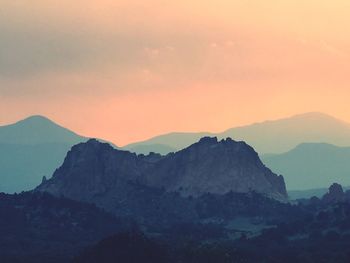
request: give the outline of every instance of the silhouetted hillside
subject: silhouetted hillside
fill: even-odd
[[[194,143],[200,138],[204,136],[216,136],[220,139],[229,137],[235,140],[241,140],[246,142],[253,147],[259,154],[274,153],[282,153],[291,150],[301,143],[306,143],[310,142],[315,143],[328,143],[340,146],[350,146],[350,124],[344,122],[325,114],[319,113],[307,113],[283,119],[263,122],[241,127],[232,128],[220,133],[215,134],[211,133],[171,133],[154,137],[146,141],[134,143],[125,147],[128,149],[132,148],[136,149],[141,145],[163,145],[172,149],[180,150]],[[158,152],[156,147],[153,149],[149,147],[149,151]]]
[[[85,247],[94,243],[112,233],[116,233],[120,231],[125,231],[127,225],[110,214],[106,213],[92,205],[85,204],[62,198],[56,198],[46,193],[27,193],[12,195],[0,194],[0,262],[68,262],[70,258],[78,253]]]
[[[321,199],[304,200],[286,221],[278,223],[275,227],[266,228],[259,234],[255,236],[249,236],[242,231],[240,238],[233,239],[230,229],[220,228],[220,224],[203,226],[197,225],[183,225],[179,227],[173,227],[171,232],[162,236],[147,237],[138,232],[125,233],[113,236],[100,242],[77,257],[74,262],[118,262],[122,263],[133,262],[138,262],[137,255],[149,255],[156,262],[179,263],[195,263],[199,262],[216,263],[244,262],[249,263],[275,263],[284,262],[288,263],[303,262],[346,263],[350,261],[350,249],[348,245],[350,240],[349,232],[350,228],[350,199],[343,198],[349,194],[343,192],[340,185],[334,183],[329,189],[329,193]],[[330,197],[333,201],[329,203]]]

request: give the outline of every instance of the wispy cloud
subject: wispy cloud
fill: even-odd
[[[345,51],[339,49],[325,41],[321,41],[321,45],[322,49],[332,54],[342,58],[348,58],[348,53],[344,52]]]
[[[342,112],[340,105],[345,105],[343,99],[349,96],[348,88],[350,72],[349,51],[350,36],[346,31],[350,24],[350,19],[344,7],[349,2],[344,0],[324,1],[285,0],[249,1],[224,0],[212,1],[206,0],[176,1],[147,0],[143,1],[83,0],[70,1],[24,0],[20,1],[2,0],[0,6],[0,98],[1,110],[8,107],[6,118],[15,118],[33,113],[49,114],[63,120],[75,127],[76,117],[84,112],[92,123],[98,121],[98,114],[108,115],[111,122],[122,122],[130,130],[141,131],[140,137],[170,130],[177,121],[180,129],[219,129],[232,122],[251,122],[277,112],[289,114],[302,111],[327,109]],[[124,130],[117,135],[112,132],[107,133],[125,141],[131,139]],[[330,98],[329,91],[342,95],[328,105],[325,101]],[[146,122],[150,123],[155,114],[160,122],[154,127],[144,127]],[[64,115],[60,109],[63,100],[70,114]],[[145,118],[145,124],[137,122],[140,113]],[[203,114],[210,114],[214,118],[207,121]],[[192,104],[188,96],[201,101]],[[76,129],[83,129],[85,124],[79,124]],[[105,100],[112,100],[109,105],[105,107]],[[170,124],[168,114],[174,120]]]

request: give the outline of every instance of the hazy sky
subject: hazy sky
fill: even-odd
[[[312,111],[322,111],[350,122],[350,0],[215,0],[182,0],[172,1],[150,0],[135,1],[101,0],[0,0],[0,124],[6,124],[33,114],[44,115],[83,135],[99,137],[110,140],[119,145],[171,131],[220,131],[230,127]]]

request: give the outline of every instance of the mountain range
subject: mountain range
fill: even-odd
[[[46,164],[62,158],[53,175],[42,178],[41,184],[33,190],[19,194],[0,194],[0,262],[68,262],[74,257],[74,262],[137,262],[143,258],[152,258],[156,262],[262,262],[349,262],[349,238],[350,191],[344,192],[341,185],[334,183],[322,198],[315,197],[289,202],[283,176],[272,172],[280,170],[286,172],[289,184],[300,189],[326,184],[330,180],[347,180],[347,163],[350,147],[342,147],[324,143],[303,143],[284,153],[258,154],[247,142],[204,136],[194,143],[175,152],[164,155],[155,153],[139,154],[116,148],[99,140],[82,137],[40,116],[35,116],[13,125],[1,127],[3,139],[1,146],[3,167],[10,163],[25,175]],[[57,157],[60,147],[65,156]],[[100,239],[112,236],[93,246]],[[11,177],[13,182],[21,178]]]
[[[338,182],[346,186],[350,184],[349,180],[350,174],[350,165],[348,165],[349,151],[345,146],[350,146],[350,131],[349,124],[324,114],[318,113],[308,113],[281,120],[270,121],[237,128],[233,128],[217,135],[218,139],[229,137],[239,140],[244,140],[260,154],[262,160],[273,172],[284,175],[288,190],[302,190],[327,187],[331,182]],[[10,193],[33,189],[40,183],[43,177],[50,178],[56,168],[62,164],[65,156],[72,146],[78,143],[89,140],[61,126],[42,116],[33,116],[11,125],[0,126],[0,192]],[[214,135],[210,133],[173,133],[159,136],[143,142],[128,145],[122,148],[133,152],[147,154],[151,152],[165,154],[183,149],[204,137]]]
[[[288,191],[288,195],[290,200],[294,200],[307,199],[314,197],[320,198],[325,195],[328,191],[328,189],[326,188],[315,188],[317,189],[299,190],[292,190]],[[344,187],[344,190],[348,191],[349,189],[350,191],[350,187]]]
[[[170,151],[174,151],[182,149],[197,141],[202,137],[207,136],[215,136],[220,139],[229,137],[235,140],[248,142],[259,154],[283,153],[288,151],[303,143],[327,143],[339,146],[350,146],[350,124],[347,123],[322,113],[314,112],[298,115],[283,119],[263,122],[241,127],[232,128],[220,133],[171,133],[158,136],[145,141],[129,144],[123,148],[140,153],[146,153],[150,151],[157,152],[164,154]]]

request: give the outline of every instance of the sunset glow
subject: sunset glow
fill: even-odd
[[[169,2],[157,0],[134,1],[90,0],[86,1],[0,0],[0,125],[8,124],[33,114],[41,114],[83,135],[109,140],[120,146],[170,131],[222,131],[231,127],[313,111],[323,112],[350,122],[349,100],[350,91],[350,2],[345,0],[297,0],[237,1],[233,0],[205,1],[177,1]]]

